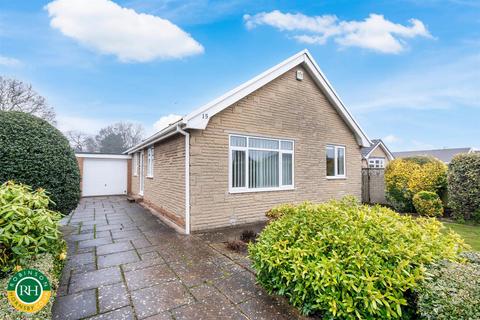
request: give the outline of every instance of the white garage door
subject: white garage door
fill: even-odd
[[[82,196],[120,195],[127,193],[127,160],[125,159],[86,158],[83,159],[83,169]]]

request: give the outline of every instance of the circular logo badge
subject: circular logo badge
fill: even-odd
[[[48,278],[41,272],[35,269],[25,269],[14,274],[10,280],[7,287],[7,294],[10,304],[17,310],[29,313],[35,313],[42,309],[49,301],[51,294],[51,287]]]

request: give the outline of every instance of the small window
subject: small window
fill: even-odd
[[[345,146],[328,145],[326,148],[326,174],[328,178],[345,178]]]
[[[230,140],[230,191],[235,192],[258,191],[266,191],[288,189],[292,189],[294,184],[293,162],[294,160],[294,141],[244,136],[231,135]]]
[[[369,161],[369,167],[372,168],[385,168],[385,159],[383,158],[370,158]]]
[[[153,172],[154,154],[154,147],[150,147],[147,151],[147,177],[153,177]]]
[[[138,176],[138,170],[139,164],[138,157],[138,153],[134,153],[133,158],[132,164],[133,168],[133,174],[134,176]]]

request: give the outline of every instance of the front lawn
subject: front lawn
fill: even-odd
[[[447,221],[442,221],[446,228],[450,228],[464,238],[465,242],[471,246],[474,251],[480,251],[480,225],[475,225],[463,224]]]

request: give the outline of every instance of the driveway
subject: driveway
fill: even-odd
[[[64,220],[65,238],[68,244],[68,258],[53,309],[54,319],[156,319],[288,319],[297,318],[296,312],[281,299],[271,297],[255,283],[255,277],[245,260],[236,260],[197,236],[179,235],[142,207],[120,197],[105,197],[83,198],[75,211]]]

